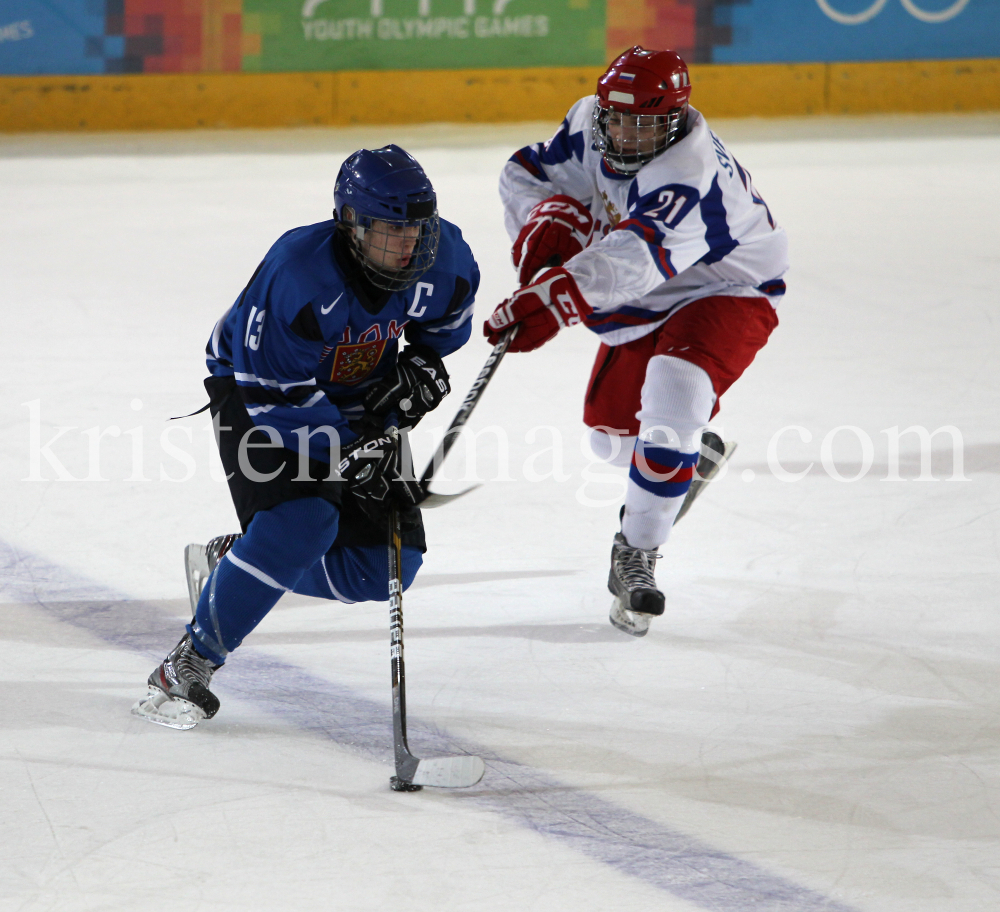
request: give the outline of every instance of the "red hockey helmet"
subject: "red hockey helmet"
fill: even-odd
[[[633,174],[684,135],[691,88],[687,66],[679,55],[669,50],[657,51],[635,46],[616,58],[598,82],[593,118],[593,140],[611,170],[621,174]]]

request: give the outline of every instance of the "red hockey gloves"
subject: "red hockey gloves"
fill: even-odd
[[[449,375],[440,356],[430,347],[412,344],[405,347],[397,359],[395,369],[369,390],[364,401],[366,411],[378,416],[384,416],[394,409],[414,425],[428,412],[436,408],[450,391]]]
[[[529,351],[540,347],[556,335],[559,330],[580,322],[593,311],[584,299],[571,275],[562,268],[553,268],[545,271],[532,283],[518,290],[496,309],[484,326],[484,333],[492,344],[496,344],[504,331],[517,323],[520,327],[508,350],[512,352]]]
[[[523,285],[528,283],[537,271],[548,265],[562,265],[570,258],[583,250],[590,242],[595,222],[588,209],[571,197],[557,194],[533,206],[512,248],[512,260],[518,271],[519,282]]]

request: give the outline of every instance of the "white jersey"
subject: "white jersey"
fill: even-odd
[[[782,278],[788,267],[787,239],[749,177],[696,109],[689,108],[687,135],[629,177],[609,170],[591,140],[593,95],[577,101],[551,140],[518,150],[505,166],[499,183],[507,230],[513,243],[534,204],[557,194],[569,195],[588,207],[597,224],[591,245],[564,264],[594,312],[585,322],[608,346],[626,343],[649,333],[680,308],[694,300],[715,295],[767,297],[774,307],[785,288]]]

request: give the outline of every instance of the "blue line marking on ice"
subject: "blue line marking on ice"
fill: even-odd
[[[552,837],[591,858],[712,912],[855,912],[850,906],[798,885],[748,861],[724,853],[699,840],[584,791],[565,786],[547,774],[499,756],[484,747],[455,739],[417,719],[407,718],[411,745],[419,755],[471,752],[484,758],[488,770],[480,786],[452,793],[453,798],[487,808],[538,833]],[[323,735],[338,745],[380,763],[392,763],[392,740],[388,680],[384,705],[366,698],[337,683],[314,675],[246,646],[218,680],[220,697],[239,696],[273,713],[297,728]],[[155,664],[179,639],[183,628],[176,618],[164,617],[154,603],[132,599],[0,541],[0,600],[34,603],[50,615],[117,647],[148,655]],[[136,681],[137,697],[145,682]]]

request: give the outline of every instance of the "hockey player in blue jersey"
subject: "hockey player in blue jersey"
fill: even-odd
[[[777,324],[776,310],[787,265],[787,240],[749,176],[689,102],[691,87],[687,67],[677,53],[634,47],[617,58],[598,82],[596,94],[577,101],[551,140],[518,150],[503,169],[500,186],[514,262],[523,286],[497,308],[484,327],[491,343],[516,324],[519,328],[509,351],[528,351],[544,344],[562,328],[581,322],[602,339],[585,399],[584,417],[595,453],[630,468],[621,528],[613,543],[609,587],[614,596],[610,621],[627,634],[644,636],[653,617],[663,614],[665,599],[654,578],[655,562],[690,489],[704,427],[718,409],[719,398],[747,367]]]
[[[148,679],[149,693],[133,707],[133,713],[160,724],[185,730],[216,714],[220,703],[209,687],[212,676],[286,591],[345,602],[388,601],[387,529],[392,505],[402,516],[402,573],[404,588],[410,585],[422,561],[425,544],[419,508],[421,491],[388,428],[412,426],[451,390],[442,358],[468,342],[480,271],[458,227],[438,217],[435,191],[418,162],[393,144],[374,151],[359,150],[342,165],[334,188],[334,219],[287,232],[273,245],[234,304],[216,325],[206,350],[210,377],[205,381],[220,453],[243,534],[220,536],[204,547],[190,545],[186,556],[194,615],[180,642]]]

